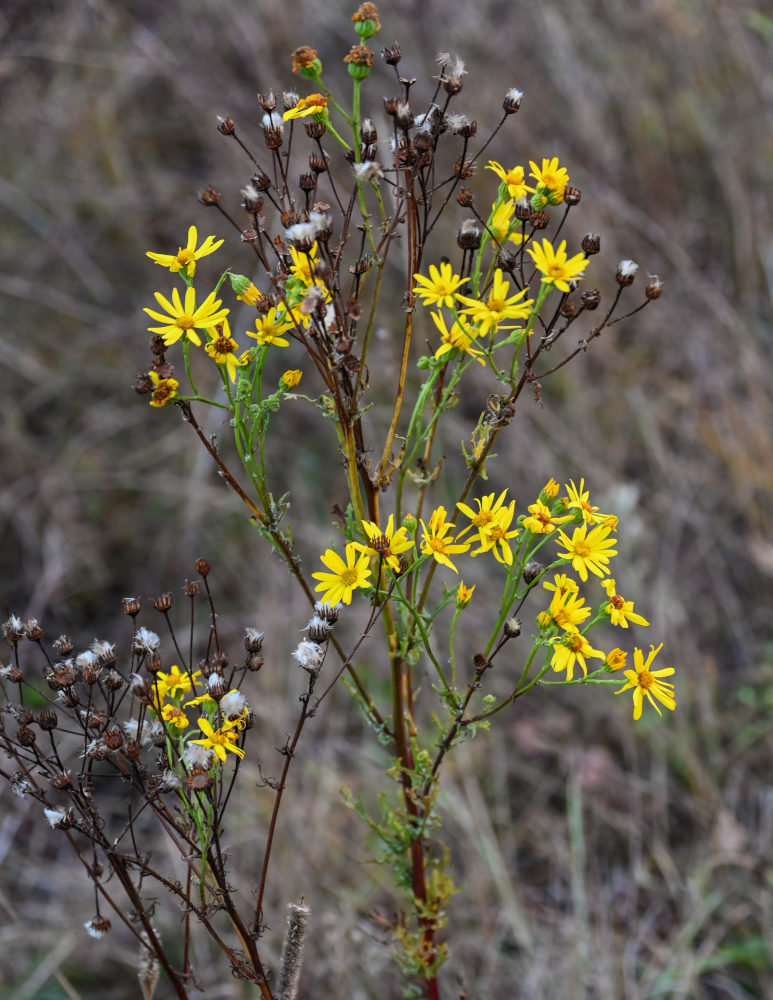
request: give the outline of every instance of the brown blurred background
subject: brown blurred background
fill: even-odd
[[[415,93],[427,99],[436,51],[458,51],[469,69],[456,109],[476,117],[482,137],[496,124],[505,88],[523,89],[523,107],[486,153],[509,165],[556,154],[584,194],[574,225],[603,234],[592,281],[611,291],[616,261],[627,256],[664,280],[665,295],[545,386],[541,405],[524,404],[490,481],[526,502],[548,477],[585,479],[599,505],[622,515],[620,576],[654,626],[638,642],[665,640],[664,661],[677,666],[680,705],[675,717],[631,728],[628,708],[572,692],[474,742],[449,776],[447,833],[465,889],[452,908],[456,926],[446,983],[449,996],[492,997],[764,997],[773,991],[768,941],[773,927],[770,760],[773,467],[771,371],[773,260],[773,13],[767,3],[643,0],[455,2],[397,0],[380,5],[383,27],[374,47],[400,40],[403,75],[419,77]],[[302,628],[305,610],[276,561],[270,558],[172,408],[156,413],[130,390],[134,377],[148,366],[145,306],[166,283],[144,252],[175,250],[191,224],[229,238],[225,260],[237,271],[252,264],[235,235],[197,202],[197,191],[213,182],[235,216],[249,166],[216,130],[216,114],[231,114],[246,137],[259,145],[257,91],[305,88],[290,72],[289,53],[302,43],[319,49],[330,85],[347,79],[339,61],[352,43],[351,4],[220,0],[141,2],[5,0],[0,9],[0,310],[0,612],[40,616],[50,636],[66,629],[83,644],[116,626],[121,596],[178,589],[200,554],[210,558],[223,616],[233,627],[284,620]],[[348,856],[367,858],[366,833],[340,805],[337,789],[383,767],[341,692],[331,716],[316,728],[314,765],[299,771],[298,813],[288,819],[287,837],[309,878],[278,884],[276,906],[302,892],[311,900],[320,934],[310,947],[304,996],[399,997],[398,977],[365,914],[375,903],[394,908],[378,868],[347,873]],[[46,967],[61,968],[79,997],[132,997],[131,948],[117,936],[72,964],[72,949],[86,949],[79,931],[59,954],[57,922],[90,912],[86,884],[66,873],[59,888],[36,869],[8,875],[3,898],[15,900],[0,945],[15,955],[3,1000],[67,996]],[[280,419],[286,462],[278,482],[297,491],[293,508],[307,559],[330,539],[329,440],[303,452],[316,421],[299,407]],[[4,818],[4,865],[26,844],[51,854],[51,839],[16,802]],[[263,679],[266,721],[297,694],[293,678]],[[381,98],[396,89],[380,65],[366,87],[367,110],[383,126]],[[209,997],[241,996],[238,984],[204,975]],[[294,840],[310,823],[327,832],[306,850]],[[110,962],[131,985],[103,980]],[[483,202],[492,185],[480,174],[474,183]],[[207,429],[227,441],[227,429],[211,417]],[[459,415],[471,416],[486,402],[484,393]]]

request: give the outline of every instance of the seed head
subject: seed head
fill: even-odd
[[[531,584],[534,580],[538,578],[544,568],[543,564],[536,560],[531,560],[526,563],[523,572],[523,576],[524,580],[527,585]]]
[[[513,617],[507,619],[504,624],[503,630],[504,634],[507,638],[515,638],[519,636],[522,628],[521,623],[517,618]]]
[[[628,286],[633,283],[638,266],[634,261],[627,259],[621,261],[618,265],[616,273],[616,279],[619,285],[624,286]]]
[[[134,617],[138,614],[141,608],[141,601],[139,597],[127,597],[122,599],[122,605],[125,614]]]
[[[173,601],[171,593],[167,592],[152,600],[153,605],[156,610],[160,612],[167,612],[172,606]]]
[[[521,91],[516,88],[511,88],[506,93],[502,106],[507,116],[517,113],[520,108],[523,95]]]
[[[591,289],[582,293],[581,300],[586,310],[591,311],[595,310],[599,306],[601,299],[601,292],[597,289]]]
[[[649,280],[647,285],[645,288],[645,294],[648,300],[654,300],[659,298],[662,294],[663,282],[655,275],[649,275]]]
[[[401,49],[398,43],[396,42],[391,45],[385,47],[381,53],[384,62],[395,67],[400,61],[402,57]]]
[[[94,938],[98,939],[103,937],[110,931],[111,925],[110,920],[98,914],[95,917],[85,923],[84,927],[89,935]]]

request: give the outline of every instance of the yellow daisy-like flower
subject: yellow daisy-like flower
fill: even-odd
[[[160,293],[154,293],[154,297],[168,315],[145,308],[144,311],[152,318],[164,325],[148,328],[150,332],[160,334],[168,347],[184,336],[198,347],[202,343],[195,329],[209,330],[215,327],[224,320],[229,313],[229,309],[220,309],[221,300],[215,299],[215,292],[210,293],[197,309],[196,304],[196,293],[194,287],[188,287],[185,292],[185,299],[182,303],[177,287],[173,289],[171,302]]]
[[[196,226],[191,226],[188,231],[188,241],[185,248],[180,247],[176,255],[170,255],[151,252],[146,254],[158,264],[169,269],[173,273],[185,271],[190,278],[195,275],[196,260],[212,253],[222,245],[224,240],[220,239],[215,242],[215,236],[208,236],[197,250],[196,246],[198,239]]]
[[[470,553],[472,557],[484,552],[493,551],[495,558],[500,562],[508,566],[512,565],[513,555],[509,543],[509,539],[517,537],[518,529],[509,530],[514,515],[515,501],[513,499],[507,507],[502,507],[496,512],[492,521],[478,531],[479,548]]]
[[[201,739],[191,740],[190,742],[202,745],[206,748],[213,750],[222,763],[226,761],[226,752],[233,752],[242,759],[245,753],[236,743],[239,733],[238,726],[233,722],[225,721],[217,730],[213,729],[208,719],[203,717],[198,720],[198,727],[205,736]]]
[[[248,356],[237,357],[235,353],[238,349],[238,345],[232,337],[228,321],[226,320],[213,331],[207,331],[213,339],[205,345],[205,350],[218,365],[225,365],[231,382],[235,382],[237,368],[248,364]]]
[[[459,321],[454,321],[453,325],[449,331],[442,313],[438,311],[430,314],[441,335],[442,343],[433,356],[438,360],[450,352],[457,351],[467,354],[483,365],[485,363],[482,357],[482,352],[471,345],[477,333],[474,327],[466,327]]]
[[[570,484],[565,487],[568,495],[561,500],[567,509],[581,511],[584,522],[593,526],[601,521],[614,530],[617,520],[613,515],[607,515],[599,512],[599,508],[591,504],[589,500],[589,491],[584,490],[584,478],[581,478],[579,487],[575,486],[574,480],[570,480]]]
[[[161,407],[165,405],[176,397],[179,386],[179,382],[173,378],[161,378],[155,370],[150,370],[148,374],[154,386],[149,403],[152,406]]]
[[[617,647],[609,652],[606,657],[605,666],[609,671],[614,672],[624,668],[627,660],[627,652]]]
[[[675,673],[674,668],[669,667],[654,671],[650,669],[652,662],[662,647],[662,643],[657,648],[652,646],[645,662],[642,650],[634,648],[634,670],[625,670],[627,683],[615,693],[618,694],[633,688],[633,700],[634,706],[633,717],[635,721],[641,717],[644,695],[660,715],[662,714],[654,699],[656,698],[671,711],[676,707],[673,684],[658,679]]]
[[[537,243],[533,248],[528,246],[527,251],[534,261],[536,267],[543,275],[542,281],[554,284],[557,288],[566,293],[570,291],[569,282],[577,280],[581,277],[588,262],[585,255],[581,252],[568,259],[566,253],[566,240],[562,240],[556,251],[548,239],[543,239],[541,248]]]
[[[468,307],[463,310],[477,326],[479,336],[486,336],[490,331],[495,331],[504,320],[515,319],[527,319],[531,312],[532,299],[521,301],[526,293],[527,288],[509,297],[509,282],[505,280],[501,269],[496,269],[493,283],[486,302],[458,295],[458,300]]]
[[[188,719],[184,712],[179,708],[172,704],[167,704],[162,707],[161,714],[164,721],[178,729],[185,729],[188,725]]]
[[[363,552],[359,554],[355,543],[351,542],[346,545],[345,553],[346,562],[333,550],[329,549],[320,557],[322,562],[331,572],[318,572],[311,574],[314,578],[321,581],[314,589],[323,593],[320,599],[322,603],[334,605],[339,603],[350,604],[354,590],[370,586],[368,578],[371,574],[369,556]]]
[[[257,340],[260,346],[271,345],[282,347],[289,346],[289,341],[282,335],[287,331],[293,328],[294,324],[288,317],[284,310],[278,312],[276,307],[272,307],[265,316],[259,315],[255,321],[256,332],[246,330],[246,335]]]
[[[421,550],[425,555],[430,555],[439,563],[451,568],[455,572],[459,572],[449,557],[469,550],[469,542],[460,542],[458,537],[452,540],[450,533],[454,528],[453,524],[446,521],[446,510],[442,505],[435,509],[430,517],[428,527],[422,519],[421,524],[423,535]],[[473,587],[469,592],[471,597]]]
[[[299,99],[295,107],[287,111],[283,115],[283,120],[295,119],[307,116],[320,114],[326,110],[328,101],[327,97],[319,93],[315,93]]]
[[[523,166],[516,166],[507,171],[496,161],[490,160],[486,168],[495,172],[499,177],[502,182],[506,184],[509,197],[517,201],[521,200],[528,193],[535,190],[524,183],[525,172]]]
[[[566,631],[575,632],[579,630],[579,626],[586,620],[591,613],[591,608],[585,605],[584,599],[576,592],[569,592],[561,593],[556,591],[551,601],[548,613],[552,624]]]
[[[291,389],[297,386],[300,382],[303,374],[301,370],[287,370],[282,374],[280,381],[285,388]]]
[[[583,675],[587,677],[587,669],[586,658],[591,657],[605,659],[605,655],[602,651],[594,649],[583,635],[578,632],[566,632],[561,636],[554,637],[549,640],[554,649],[551,665],[554,671],[559,672],[566,669],[567,675],[566,680],[572,680],[575,666],[578,662],[583,671]]]
[[[469,604],[476,586],[475,584],[470,587],[464,585],[463,581],[460,581],[457,589],[456,600],[456,606],[459,610],[465,607]]]
[[[571,539],[559,528],[560,543],[564,546],[566,551],[557,553],[560,558],[570,560],[573,568],[584,583],[588,578],[588,570],[600,577],[604,577],[608,571],[608,564],[611,557],[617,555],[617,550],[613,549],[616,539],[608,537],[612,529],[601,524],[592,528],[589,534],[587,524],[582,524],[574,531]]]
[[[486,529],[495,519],[497,513],[502,507],[507,492],[505,488],[495,502],[493,493],[474,501],[478,506],[477,512],[465,503],[457,503],[457,508],[471,520],[471,524],[460,533],[460,537],[473,528],[480,533]]]
[[[546,579],[542,584],[544,588],[561,595],[569,593],[577,593],[580,587],[574,579],[562,573],[560,574],[556,573],[554,576],[554,582],[550,583]]]
[[[604,612],[610,617],[611,624],[627,629],[629,620],[647,627],[650,623],[639,614],[633,612],[634,601],[626,601],[621,595],[617,594],[615,580],[610,577],[602,581],[602,586],[606,590],[609,600]]]
[[[555,479],[551,478],[543,488],[540,494],[540,498],[546,500],[555,498],[558,494],[559,490],[559,486]]]
[[[573,518],[571,514],[558,517],[553,515],[545,503],[538,499],[535,504],[528,505],[529,516],[524,518],[523,525],[527,530],[534,534],[549,534],[559,525],[565,523]]]
[[[540,188],[544,189],[545,195],[550,204],[559,204],[563,197],[565,189],[569,182],[569,177],[566,168],[560,167],[558,157],[554,157],[550,159],[543,158],[541,168],[534,161],[530,161],[531,175],[537,181],[537,194],[541,193]]]
[[[204,704],[206,711],[213,710],[217,707],[217,701],[211,696],[207,692],[184,703],[184,707],[196,706]]]
[[[366,545],[359,542],[353,543],[358,551],[366,553],[370,556],[377,556],[384,560],[391,569],[396,573],[400,571],[400,554],[414,547],[414,542],[408,537],[406,528],[402,526],[395,532],[394,527],[394,516],[390,513],[386,527],[383,532],[376,523],[363,519],[362,524],[370,544]]]
[[[159,670],[155,675],[155,683],[160,699],[169,698],[175,698],[192,690],[193,685],[201,679],[201,671],[197,670],[192,676],[186,671],[181,671],[177,665],[173,665],[168,673]]]
[[[507,201],[501,203],[495,210],[488,221],[487,226],[495,240],[500,244],[504,242],[509,234],[515,210],[515,203],[511,201]]]
[[[452,308],[457,297],[457,289],[468,280],[453,273],[450,263],[442,262],[439,270],[434,264],[429,266],[429,278],[419,273],[413,274],[418,284],[413,290],[422,300],[423,305],[434,305]]]
[[[317,252],[317,245],[316,240],[308,251],[300,251],[294,246],[289,246],[289,254],[292,261],[290,272],[293,276],[299,279],[306,285],[310,287],[320,283],[316,273],[320,262]]]

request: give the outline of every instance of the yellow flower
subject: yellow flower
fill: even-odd
[[[605,666],[610,672],[614,672],[624,668],[627,660],[627,654],[628,653],[617,647],[610,651],[607,655]]]
[[[508,489],[505,489],[494,502],[494,492],[474,501],[478,506],[477,513],[465,503],[457,503],[457,508],[473,522],[460,533],[460,537],[472,528],[476,528],[479,533],[485,530],[491,522],[493,522],[497,513],[502,507]]]
[[[583,524],[574,530],[571,539],[559,528],[560,543],[565,547],[566,551],[557,553],[561,559],[571,560],[573,569],[577,572],[584,583],[588,578],[588,570],[603,578],[608,571],[609,559],[617,554],[617,550],[611,548],[617,541],[613,538],[608,538],[612,528],[601,525],[595,526],[588,534],[588,526]]]
[[[249,305],[257,306],[264,296],[251,281],[241,294],[237,294],[237,299],[244,302]]]
[[[581,478],[579,487],[576,487],[573,480],[565,488],[568,495],[561,500],[567,509],[581,511],[585,523],[593,525],[599,522],[606,523],[610,528],[615,529],[617,519],[612,515],[599,514],[599,507],[591,505],[589,498],[589,491],[584,490],[584,478]]]
[[[294,119],[323,113],[326,109],[328,101],[324,95],[316,93],[299,99],[295,107],[285,112],[283,116],[283,120]]]
[[[472,347],[473,340],[477,333],[474,327],[466,327],[459,321],[454,321],[452,328],[448,329],[442,314],[438,311],[430,313],[434,323],[441,334],[442,345],[436,350],[434,356],[436,360],[453,351],[459,351],[472,357],[480,363],[484,364],[481,351]]]
[[[544,198],[545,203],[559,204],[563,198],[564,191],[569,181],[569,177],[566,168],[560,167],[558,157],[554,157],[550,159],[543,158],[541,168],[534,161],[530,161],[531,175],[537,182],[537,195]]]
[[[495,240],[500,244],[504,242],[510,231],[512,220],[515,210],[515,203],[509,200],[498,205],[488,221],[487,226]]]
[[[609,600],[604,612],[609,616],[612,624],[627,629],[629,620],[648,627],[649,622],[637,613],[633,612],[633,601],[627,601],[620,595],[616,593],[615,579],[609,578],[601,582],[607,593]]]
[[[200,329],[209,330],[221,323],[229,313],[229,309],[220,309],[221,300],[216,300],[214,292],[210,293],[197,309],[196,306],[196,293],[194,287],[188,287],[185,292],[185,300],[183,305],[177,288],[173,289],[171,302],[160,293],[154,293],[154,297],[168,315],[145,308],[144,311],[152,318],[164,325],[148,328],[150,332],[160,334],[168,347],[184,336],[197,346],[201,346],[201,340],[195,330]]]
[[[509,530],[514,514],[515,500],[512,500],[507,507],[501,507],[495,514],[493,520],[478,531],[479,548],[470,553],[473,557],[482,552],[493,551],[497,561],[509,566],[513,564],[513,556],[508,539],[517,537],[518,529]]]
[[[574,592],[567,592],[562,594],[556,591],[553,596],[549,610],[549,614],[552,624],[568,632],[577,632],[579,627],[591,613],[591,608],[585,605],[584,599]]]
[[[421,545],[421,551],[426,555],[430,555],[438,562],[457,572],[458,571],[448,556],[468,551],[469,547],[469,542],[460,543],[458,537],[452,540],[449,534],[454,528],[454,524],[446,522],[446,510],[442,505],[435,509],[430,517],[428,526],[421,520],[421,525],[424,536]],[[471,597],[473,587],[469,592]]]
[[[586,657],[605,659],[605,655],[602,651],[594,649],[583,635],[578,632],[566,632],[561,636],[556,636],[549,640],[554,649],[551,665],[554,671],[559,672],[563,670],[567,671],[567,680],[573,680],[574,665],[578,662],[583,671],[583,675],[587,677],[587,670]]]
[[[238,728],[234,722],[226,721],[215,731],[206,718],[202,717],[198,721],[199,728],[204,735],[202,739],[191,740],[190,742],[202,745],[206,748],[213,750],[222,763],[226,760],[226,752],[231,751],[241,758],[244,758],[244,751],[235,744],[238,739]]]
[[[553,531],[559,525],[568,521],[572,520],[573,515],[566,515],[559,517],[552,515],[550,510],[542,501],[538,499],[535,504],[529,505],[528,509],[530,516],[526,517],[523,522],[523,526],[533,534],[547,534]]]
[[[559,485],[552,477],[543,488],[540,495],[540,499],[546,501],[550,499],[554,499],[557,495],[559,491]]]
[[[321,560],[330,572],[318,572],[311,574],[314,578],[321,581],[314,589],[319,592],[324,592],[320,599],[321,603],[334,605],[339,603],[350,604],[354,590],[370,586],[368,579],[371,573],[368,554],[361,553],[358,557],[355,543],[351,542],[346,545],[345,553],[346,562],[333,550],[329,549],[321,556]]]
[[[420,285],[412,289],[422,300],[423,305],[436,305],[452,308],[457,297],[457,289],[468,280],[453,273],[450,263],[442,262],[439,269],[434,265],[429,265],[429,278],[415,272],[414,277]],[[422,285],[426,287],[418,287]]]
[[[543,275],[542,281],[554,284],[557,288],[566,293],[570,291],[569,282],[577,280],[581,277],[588,262],[585,255],[581,252],[568,259],[565,251],[566,245],[566,240],[562,240],[556,251],[548,239],[543,239],[541,248],[537,243],[534,248],[530,247],[526,249],[533,259],[536,267]]]
[[[653,660],[662,647],[662,643],[656,648],[652,646],[645,662],[641,649],[634,648],[634,670],[625,670],[627,683],[615,693],[618,694],[632,688],[634,708],[633,715],[634,720],[638,720],[642,713],[643,699],[645,695],[658,713],[662,714],[653,697],[657,699],[670,710],[674,710],[676,706],[673,684],[658,679],[662,677],[672,675],[675,671],[671,667],[653,671],[650,668]]]
[[[288,370],[283,373],[280,380],[284,387],[288,389],[291,389],[297,386],[301,380],[302,376],[302,370]]]
[[[197,670],[192,676],[186,671],[182,672],[177,665],[173,665],[168,673],[160,671],[155,674],[155,683],[160,699],[168,698],[175,698],[179,695],[191,691],[193,685],[201,679],[201,671]]]
[[[294,246],[289,246],[289,254],[292,261],[290,272],[293,276],[299,279],[307,286],[313,286],[320,283],[316,273],[320,262],[317,252],[317,245],[316,240],[308,251],[300,251]]]
[[[179,729],[183,729],[187,727],[188,723],[188,719],[184,712],[179,708],[172,704],[167,704],[162,707],[161,714],[163,719],[169,724]]]
[[[543,581],[543,587],[562,595],[568,593],[576,593],[580,590],[577,582],[572,578],[563,573],[559,574],[557,572],[554,576],[554,583]]]
[[[386,528],[382,531],[376,523],[365,520],[361,523],[370,542],[369,546],[359,542],[353,543],[358,551],[382,558],[395,573],[400,572],[400,554],[412,548],[415,543],[408,537],[406,528],[402,526],[395,532],[394,527],[394,516],[390,514],[387,523]]]
[[[470,601],[476,586],[466,587],[462,581],[460,581],[457,589],[456,600],[456,607],[460,610],[468,605]]]
[[[173,400],[176,396],[179,383],[176,379],[170,378],[162,378],[152,369],[148,374],[154,386],[150,401],[150,406],[161,407]]]
[[[507,171],[496,161],[490,160],[486,168],[494,171],[507,186],[508,196],[516,201],[521,200],[529,192],[533,192],[534,189],[526,185],[524,179],[525,172],[523,166],[516,166]]]
[[[215,236],[208,236],[197,250],[197,230],[195,226],[190,226],[188,233],[188,242],[185,248],[179,247],[177,255],[171,255],[147,252],[148,256],[158,264],[167,268],[174,273],[184,270],[189,277],[194,277],[197,260],[214,252],[224,243],[223,239],[215,241]]]
[[[509,282],[505,281],[501,269],[496,269],[493,283],[486,302],[458,295],[458,300],[468,307],[463,310],[477,326],[479,336],[486,336],[491,330],[495,331],[505,319],[526,319],[530,314],[533,300],[520,301],[526,293],[525,289],[508,298]]]
[[[255,321],[256,332],[246,330],[246,335],[257,340],[260,346],[271,345],[285,347],[289,345],[289,341],[282,335],[294,326],[284,310],[277,314],[277,307],[272,307],[265,316],[259,315]]]
[[[224,320],[214,331],[208,331],[209,336],[214,338],[205,345],[205,350],[218,365],[225,365],[231,382],[235,381],[237,368],[248,363],[247,355],[237,358],[235,352],[239,349],[236,341],[232,338],[228,321]]]

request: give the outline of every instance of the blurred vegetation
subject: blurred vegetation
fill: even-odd
[[[404,74],[429,78],[437,50],[458,51],[470,71],[457,107],[477,117],[483,136],[496,122],[505,88],[524,89],[523,107],[488,152],[506,164],[557,154],[583,192],[582,222],[601,234],[608,264],[629,256],[665,280],[665,297],[593,350],[519,414],[492,474],[492,485],[530,498],[548,477],[585,479],[600,507],[624,514],[626,581],[678,669],[680,707],[673,719],[631,727],[628,710],[575,693],[532,717],[517,717],[467,748],[447,791],[447,836],[466,888],[454,904],[448,996],[757,998],[773,993],[772,797],[770,792],[773,557],[773,397],[771,386],[773,262],[773,15],[762,3],[689,0],[549,0],[476,3],[396,0],[381,4],[382,42],[401,41]],[[332,80],[355,4],[267,0],[126,0],[6,0],[0,9],[0,289],[4,334],[0,341],[0,611],[40,617],[49,635],[68,630],[81,643],[115,627],[120,596],[178,588],[200,554],[210,559],[224,620],[272,629],[278,664],[292,647],[275,628],[300,629],[305,615],[282,568],[260,556],[256,537],[173,409],[157,414],[130,388],[147,363],[146,306],[160,276],[144,252],[177,247],[191,223],[229,239],[229,263],[249,268],[247,252],[196,200],[198,190],[213,182],[235,216],[247,167],[216,129],[216,114],[231,114],[247,136],[259,132],[256,92],[294,87],[288,55],[300,43],[316,47]],[[371,911],[393,906],[379,870],[349,864],[369,855],[362,830],[340,803],[338,785],[367,782],[385,763],[365,756],[343,691],[307,744],[294,812],[286,815],[288,862],[283,884],[275,885],[274,914],[301,892],[311,901],[316,931],[307,958],[306,993],[387,1000],[400,994]],[[0,998],[135,997],[133,947],[119,935],[87,948],[80,927],[91,915],[85,887],[47,830],[2,790],[0,907],[8,917],[0,938],[9,977]],[[310,558],[330,534],[329,440],[309,448],[310,423],[299,408],[287,422],[283,478],[308,529],[299,543]],[[273,727],[296,692],[291,678],[261,675],[259,719]],[[247,847],[266,804],[244,802],[244,826],[231,848]],[[372,101],[394,88],[381,68],[368,88]],[[208,998],[242,996],[226,976]],[[18,865],[21,850],[52,864]],[[611,287],[613,275],[592,271],[592,282]]]

